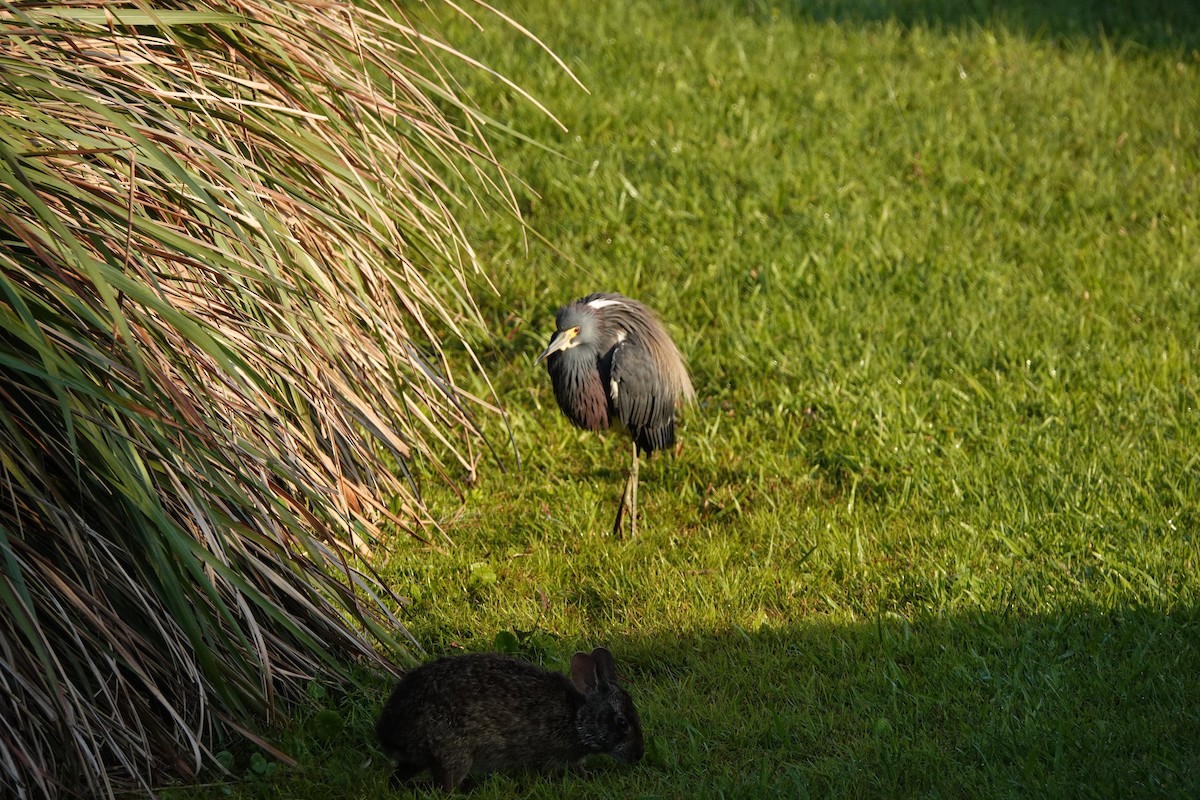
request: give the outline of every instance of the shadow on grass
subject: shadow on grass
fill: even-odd
[[[1059,39],[1077,39],[1135,45],[1147,48],[1195,50],[1200,47],[1200,5],[1172,0],[1050,0],[1043,2],[1031,0],[868,0],[729,0],[767,22],[778,14],[811,21],[847,23],[894,21],[905,27],[925,26],[955,28],[978,26],[988,28],[997,26],[1026,36]]]
[[[472,796],[589,797],[626,796],[693,797],[1028,797],[1197,798],[1200,784],[1200,614],[1192,607],[1167,612],[1136,609],[1102,612],[1087,609],[1022,618],[991,613],[970,613],[911,621],[892,615],[867,624],[841,625],[812,620],[783,627],[571,643],[540,635],[526,642],[527,656],[563,671],[572,646],[609,645],[643,717],[648,757],[632,771],[600,759],[591,763],[586,777],[497,776],[481,782]],[[244,796],[263,796],[389,796],[386,759],[374,748],[371,727],[387,687],[380,686],[379,704],[346,697],[334,715],[346,724],[323,734],[321,714],[300,723],[285,747],[300,763],[259,790],[243,783]]]
[[[1104,614],[1091,610],[1026,618],[981,613],[911,622],[894,616],[858,626],[805,623],[782,629],[613,642],[643,714],[651,748],[650,766],[698,787],[701,780],[724,781],[726,794],[773,796],[922,796],[1198,797],[1200,787],[1200,618],[1194,608],[1165,613],[1129,609]]]

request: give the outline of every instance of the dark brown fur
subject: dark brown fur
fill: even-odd
[[[628,694],[616,684],[612,654],[599,647],[591,653],[575,653],[570,679],[525,661],[498,654],[474,654],[440,659],[423,665],[404,677],[391,695],[376,726],[378,740],[395,765],[395,780],[404,782],[428,768],[438,786],[447,791],[456,790],[468,774],[570,764],[594,753],[606,753],[623,762],[634,763],[641,759],[644,749],[639,717]]]

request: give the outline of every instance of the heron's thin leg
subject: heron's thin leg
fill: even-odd
[[[620,536],[622,523],[627,501],[629,496],[630,486],[629,478],[627,476],[627,480],[623,488],[612,532],[612,536]]]
[[[633,458],[630,471],[622,493],[613,530],[613,536],[619,536],[625,511],[628,506],[631,523],[631,538],[636,536],[637,502],[637,495],[639,456],[638,448],[635,442],[633,449]]]
[[[637,515],[637,495],[638,485],[639,451],[635,441],[633,448],[633,456],[630,475],[630,507],[631,529],[631,538],[636,537]]]

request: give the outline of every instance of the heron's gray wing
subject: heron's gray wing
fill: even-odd
[[[609,399],[610,415],[615,415],[630,433],[640,450],[649,451],[671,448],[674,444],[674,426],[675,420],[674,393],[665,384],[649,351],[636,340],[627,339],[614,347],[611,357],[609,375]]]

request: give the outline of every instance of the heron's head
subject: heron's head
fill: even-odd
[[[561,309],[556,317],[556,330],[548,346],[534,361],[538,363],[555,353],[562,352],[583,345],[595,345],[597,334],[597,320],[588,308],[572,305]]]

